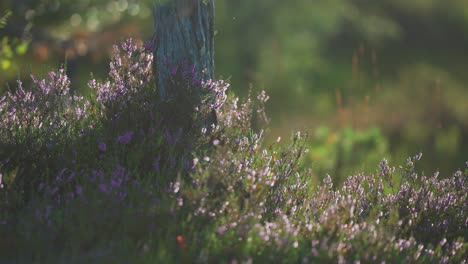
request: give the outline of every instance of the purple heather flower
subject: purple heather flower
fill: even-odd
[[[137,46],[133,39],[131,38],[129,38],[121,44],[122,49],[126,52],[127,52],[128,57],[131,57],[132,53],[136,51],[137,50]]]
[[[216,110],[222,107],[224,104],[227,98],[226,92],[230,85],[230,84],[223,81],[224,80],[214,81],[210,79],[211,80],[203,81],[201,82],[202,89],[206,90],[210,95],[208,97],[205,101],[210,107],[211,108]]]
[[[50,194],[53,195],[57,193],[59,189],[57,188],[59,187],[56,187],[50,191]]]
[[[108,188],[106,184],[102,183],[98,185],[98,187],[101,192],[108,193]]]
[[[384,158],[379,164],[380,171],[382,176],[390,177],[393,172],[394,174],[395,169],[394,167],[390,167],[387,160]]]
[[[153,40],[151,39],[152,40],[148,40],[144,42],[143,47],[146,51],[152,51],[153,45]]]
[[[127,195],[127,192],[123,191],[121,191],[117,193],[117,195],[119,199],[120,201],[121,199],[121,201],[125,199]]]
[[[57,73],[55,72],[49,72],[50,81],[48,84],[44,79],[40,80],[37,80],[32,74],[31,77],[34,83],[39,87],[43,94],[47,95],[53,93],[53,92],[57,93],[61,95],[66,95],[69,93],[69,89],[70,81],[67,75],[66,74],[64,69],[59,69]]]
[[[116,169],[113,171],[111,181],[110,183],[112,188],[119,188],[122,184],[123,182],[127,180],[128,176],[125,170],[125,168],[119,165],[118,165]]]
[[[75,172],[72,171],[72,173],[71,171],[67,179],[66,180],[67,182],[71,182],[74,178],[75,176]]]
[[[46,185],[46,184],[42,182],[42,183],[39,184],[38,189],[40,191],[44,189]]]
[[[129,144],[132,139],[134,135],[134,133],[133,131],[130,131],[126,132],[126,133],[122,135],[117,137],[117,141],[122,144],[124,145]]]
[[[107,149],[107,147],[105,143],[104,142],[100,142],[102,143],[99,143],[98,147],[101,152],[105,152]]]
[[[98,86],[98,85],[95,79],[93,79],[88,82],[88,87],[92,89],[96,89]]]
[[[176,65],[175,64],[172,68],[171,73],[171,75],[175,76],[176,75],[178,70],[178,66]]]
[[[76,191],[76,195],[79,196],[82,194],[82,186],[78,185],[75,187]]]
[[[119,188],[121,185],[123,181],[123,179],[121,178],[114,178],[112,179],[111,180],[111,184],[112,188]]]

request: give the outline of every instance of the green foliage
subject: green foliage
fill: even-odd
[[[464,100],[468,95],[465,84],[457,80],[443,69],[421,64],[402,69],[395,81],[383,84],[382,92],[376,100],[376,112],[391,113],[392,117],[378,121],[383,130],[390,134],[399,135],[398,139],[408,143],[399,150],[403,153],[410,151],[425,151],[428,162],[422,167],[428,171],[433,170],[435,162],[441,171],[449,171],[449,162],[439,162],[442,155],[457,163],[464,162],[467,152],[464,146],[466,134],[468,108]],[[401,106],[395,109],[395,105]]]
[[[321,1],[256,1],[220,1],[217,7],[217,21],[219,32],[216,39],[217,47],[217,72],[225,75],[232,74],[234,87],[247,87],[250,82],[266,88],[273,98],[269,107],[275,129],[286,131],[291,125],[291,119],[285,116],[294,115],[298,127],[334,126],[335,114],[335,91],[340,91],[343,96],[341,106],[350,109],[357,109],[361,106],[353,102],[369,97],[370,112],[365,113],[358,112],[352,119],[368,118],[370,127],[379,127],[384,138],[393,146],[384,154],[402,161],[408,152],[424,151],[428,156],[421,166],[428,171],[438,168],[447,172],[467,154],[462,146],[466,143],[466,104],[459,102],[466,97],[466,67],[459,54],[464,53],[467,5],[465,1],[383,1],[373,2],[353,0]],[[434,149],[451,149],[454,158],[445,158]],[[443,135],[449,135],[452,140],[442,140]],[[437,116],[442,120],[439,124],[433,121]],[[345,168],[349,172],[355,168]]]
[[[337,131],[332,131],[325,127],[320,127],[316,129],[315,134],[311,141],[310,146],[309,158],[317,176],[332,172],[335,175],[334,178],[335,183],[341,182],[346,176],[359,172],[373,172],[376,164],[384,157],[389,155],[388,142],[378,128],[372,128],[362,131],[358,131],[350,127],[345,127]]]
[[[5,36],[0,39],[0,70],[5,71],[11,70],[12,66],[16,66],[15,59],[26,54],[29,43],[28,41],[17,38],[10,38],[7,36]],[[11,11],[7,11],[0,19],[0,29],[5,27],[8,22],[8,18],[12,15]]]
[[[6,26],[8,17],[11,16],[11,11],[6,11],[8,12],[4,12],[6,13],[1,16],[3,17],[0,17],[0,28],[4,28]]]

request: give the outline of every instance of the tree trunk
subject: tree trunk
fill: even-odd
[[[153,69],[159,92],[160,102],[167,102],[178,97],[177,92],[172,90],[169,84],[176,72],[190,68],[190,76],[194,81],[198,81],[212,79],[214,74],[214,0],[154,0],[154,27],[153,46],[154,60]]]

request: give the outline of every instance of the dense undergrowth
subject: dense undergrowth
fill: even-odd
[[[334,185],[328,175],[319,183],[305,163],[306,135],[295,133],[288,142],[264,143],[264,132],[253,125],[265,120],[264,103],[269,99],[265,92],[243,101],[225,94],[229,85],[221,81],[193,82],[191,68],[187,66],[173,68],[172,89],[178,89],[177,107],[159,105],[151,70],[152,54],[129,40],[116,48],[110,64],[109,80],[91,80],[88,86],[96,92],[88,99],[69,94],[69,81],[63,70],[50,74],[48,81],[34,78],[30,88],[20,84],[0,99],[0,183],[0,261],[23,263],[88,263],[227,262],[231,263],[256,262],[300,263],[335,262],[377,262],[464,263],[468,254],[468,167],[451,175],[425,175],[414,168],[421,155],[409,158],[406,164],[395,169],[384,159],[377,165],[375,174],[349,176],[341,185]],[[210,117],[214,110],[217,116],[215,121]]]

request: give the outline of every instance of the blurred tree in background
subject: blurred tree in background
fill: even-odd
[[[215,64],[217,76],[230,80],[236,93],[247,95],[250,85],[256,89],[265,89],[271,95],[270,110],[273,119],[271,137],[286,136],[295,128],[311,131],[311,146],[328,146],[319,127],[328,127],[330,135],[337,135],[343,140],[358,138],[342,131],[354,131],[356,136],[378,127],[383,136],[371,136],[386,143],[375,143],[376,149],[363,148],[356,144],[348,151],[361,159],[351,161],[373,169],[374,153],[381,153],[384,144],[386,153],[396,161],[420,151],[426,155],[424,168],[428,174],[436,168],[447,172],[461,166],[468,157],[468,84],[466,51],[468,46],[468,2],[463,0],[383,0],[379,1],[359,0],[255,0],[216,0]],[[105,78],[109,52],[115,43],[130,36],[143,40],[151,38],[152,26],[151,15],[152,1],[122,0],[60,0],[5,0],[0,3],[0,14],[9,9],[13,13],[4,28],[0,30],[0,37],[23,39],[29,43],[26,56],[16,56],[7,69],[0,72],[0,81],[11,83],[18,77],[28,76],[31,71],[42,74],[65,63],[75,89],[83,91],[91,72],[98,78]],[[310,156],[318,171],[336,163],[331,159],[326,161]],[[329,143],[329,153],[333,153],[340,144]],[[340,170],[345,174],[352,171]]]
[[[8,36],[9,35],[5,35],[0,38],[0,68],[3,72],[8,71],[11,67],[14,61],[13,60],[15,56],[20,56],[25,54],[27,50],[28,42],[26,39],[22,39]],[[8,20],[11,15],[11,11],[7,10],[0,18],[0,30],[6,27],[8,23]],[[0,81],[2,81],[1,77]]]
[[[93,1],[85,0],[81,1],[63,0],[8,0],[0,2],[0,10],[11,10],[12,14],[6,27],[0,31],[0,35],[28,39],[30,43],[28,57],[23,60],[19,58],[10,70],[0,74],[0,79],[14,80],[19,74],[28,76],[31,71],[37,73],[45,73],[61,64],[66,64],[68,73],[74,81],[73,88],[78,88],[85,84],[90,72],[94,72],[98,75],[105,72],[102,67],[106,62],[112,49],[112,45],[129,36],[138,37],[144,32],[150,36],[152,24],[149,19],[151,15],[151,6],[150,1],[125,1],[101,0]]]

